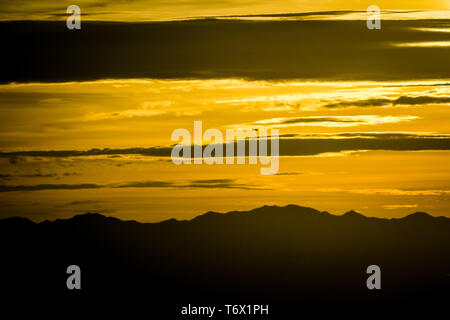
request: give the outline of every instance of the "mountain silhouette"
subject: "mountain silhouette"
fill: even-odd
[[[368,218],[352,210],[340,216],[305,207],[290,205],[284,207],[265,206],[248,211],[235,211],[226,213],[208,212],[193,219],[180,221],[172,219],[156,223],[141,223],[134,221],[124,221],[94,213],[79,215],[66,219],[36,223],[24,218],[0,219],[0,237],[2,244],[2,273],[5,277],[2,286],[13,297],[27,294],[46,299],[82,297],[121,297],[125,299],[144,299],[157,306],[186,304],[194,302],[247,301],[275,304],[305,302],[310,304],[337,301],[379,302],[414,301],[448,302],[450,285],[450,219],[419,212],[397,219]],[[66,268],[74,264],[80,266],[82,273],[82,290],[68,290],[66,286]],[[381,269],[381,290],[368,290],[366,286],[367,275],[366,270],[369,265],[378,265]]]

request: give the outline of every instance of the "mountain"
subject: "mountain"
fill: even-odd
[[[256,303],[270,302],[275,305],[290,302],[318,303],[336,301],[382,302],[403,301],[448,301],[450,285],[450,218],[433,217],[425,213],[415,213],[400,219],[368,218],[354,211],[338,216],[301,206],[290,205],[285,207],[267,206],[248,211],[235,211],[223,214],[212,211],[188,221],[169,220],[158,223],[141,223],[134,221],[125,221],[92,213],[75,216],[69,219],[35,223],[23,218],[0,219],[0,238],[2,245],[2,274],[6,277],[1,286],[12,296],[27,294],[47,299],[81,297],[112,297],[124,299],[145,299],[155,305],[179,304],[197,301],[252,301]],[[80,266],[82,273],[82,290],[67,290],[66,285],[66,268],[73,264]],[[366,270],[369,265],[378,265],[381,269],[382,290],[368,290],[366,286],[367,275]]]

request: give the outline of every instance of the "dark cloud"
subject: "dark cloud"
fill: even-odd
[[[212,179],[208,180],[196,180],[192,181],[186,184],[181,187],[192,188],[201,188],[206,189],[210,188],[215,189],[213,188],[233,189],[256,190],[271,190],[269,189],[263,189],[259,187],[244,184],[236,183],[236,181],[231,179]]]
[[[339,15],[351,13],[362,12],[364,11],[340,10],[342,11],[320,11],[308,12],[292,13],[270,14],[262,14],[240,15],[231,15],[226,17],[281,17],[279,18],[286,17],[304,17],[322,15]]]
[[[384,87],[422,87],[425,85],[421,84],[395,84],[391,85],[384,85]],[[435,87],[446,86],[450,86],[450,83],[443,82],[441,83],[438,82],[434,83],[430,83],[426,85],[428,86]]]
[[[110,187],[117,188],[162,188],[173,187],[177,186],[175,184],[171,182],[157,181],[139,181],[137,182],[130,182],[121,184],[117,184],[109,185]]]
[[[322,153],[348,151],[363,150],[417,151],[424,150],[450,150],[450,136],[442,134],[398,133],[345,132],[333,134],[289,134],[280,136],[280,155],[304,156],[305,155],[317,155]],[[170,157],[172,148],[150,147],[151,148],[103,149],[93,149],[85,151],[74,150],[58,151],[32,151],[0,152],[0,158],[33,157],[62,158],[68,157],[91,156],[106,156],[114,154],[165,157]],[[221,183],[226,183],[226,180],[206,180]],[[248,140],[246,143],[246,150],[248,150]],[[234,144],[235,152],[236,155],[236,144]],[[268,145],[270,153],[270,141]],[[167,184],[167,182],[161,182],[161,184]],[[226,149],[226,144],[222,146]],[[198,180],[193,182],[198,184]]]
[[[393,99],[379,98],[381,99],[370,99],[351,101],[341,101],[325,105],[324,107],[327,108],[356,107],[369,107],[384,106],[392,104],[393,105],[416,105],[433,104],[450,103],[450,97],[446,96],[400,96],[399,98]]]
[[[156,181],[132,182],[110,186],[114,188],[210,188],[231,189],[262,190],[254,186],[243,184],[238,183],[234,180],[230,179],[209,179],[207,180],[193,180],[186,183],[181,183]]]
[[[342,101],[325,105],[324,107],[329,108],[350,107],[365,107],[380,106],[384,106],[390,103],[392,103],[392,100],[388,99],[365,99],[367,100],[347,101]]]
[[[106,201],[94,200],[82,200],[78,201],[74,201],[64,204],[56,206],[60,208],[71,207],[81,206],[92,205],[97,205],[101,203],[103,203]]]
[[[87,183],[83,184],[49,184],[27,185],[0,185],[0,192],[29,191],[56,190],[69,190],[90,189],[113,188],[175,188],[179,189],[186,188],[205,188],[234,189],[257,190],[268,190],[266,189],[262,189],[257,186],[238,183],[234,180],[228,179],[215,179],[213,180],[195,180],[184,183],[180,183],[167,181],[140,181],[109,184],[103,184],[105,185]],[[79,202],[73,202],[67,205],[74,205],[85,204]]]
[[[296,172],[281,172],[274,174],[277,175],[282,176],[297,175],[301,175],[304,173]]]
[[[82,200],[80,201],[73,201],[69,203],[65,204],[65,206],[72,206],[87,205],[98,204],[103,202],[105,201],[95,200]]]
[[[226,183],[231,183],[235,180],[231,179],[209,179],[207,180],[192,180],[191,183],[204,184],[209,184]]]
[[[64,175],[62,176],[77,176],[81,174],[74,172],[66,172],[62,174]]]
[[[446,97],[436,96],[420,96],[414,97],[406,96],[402,96],[392,102],[395,105],[418,105],[425,104],[438,103],[436,104],[443,103],[450,103],[450,96]]]
[[[102,185],[92,184],[87,183],[85,184],[49,184],[27,185],[15,185],[11,186],[5,185],[0,185],[0,192],[26,191],[54,190],[65,190],[88,189],[95,189],[102,188]]]
[[[366,11],[350,10],[341,10],[339,11],[335,10],[333,11],[314,11],[310,12],[290,13],[265,14],[258,14],[238,15],[234,15],[222,16],[224,17],[249,18],[247,17],[262,18],[268,17],[277,18],[301,17],[322,16],[341,16],[347,14],[362,13],[366,13]],[[395,10],[383,10],[382,13],[385,14],[396,13],[400,12],[404,13],[411,12],[421,12],[424,10],[403,10],[399,11]]]
[[[333,117],[301,117],[297,118],[292,118],[284,120],[279,122],[267,123],[267,125],[274,124],[286,124],[307,123],[320,123],[324,122],[341,123],[351,123],[360,122],[360,120],[354,119],[356,120],[350,119],[345,119]]]
[[[332,135],[336,137],[359,137],[379,139],[437,139],[441,138],[450,139],[450,135],[446,134],[430,134],[410,133],[406,133],[374,132],[344,132],[342,133],[333,133]],[[307,134],[306,136],[324,138],[331,135],[323,134]],[[298,134],[297,137],[301,137]]]
[[[89,156],[122,155],[130,155],[159,156],[163,157],[166,156],[170,156],[171,152],[171,148],[152,147],[150,148],[138,148],[116,149],[112,149],[108,148],[100,149],[96,148],[84,151],[74,150],[69,150],[55,151],[51,150],[45,151],[21,151],[5,153],[0,153],[0,158],[17,159],[24,157],[44,157],[63,158],[72,157]]]
[[[36,173],[32,174],[0,174],[0,179],[11,180],[11,179],[20,178],[48,178],[57,177],[58,175],[54,173],[45,174],[39,173]]]
[[[373,137],[369,138],[365,137],[359,137],[343,139],[324,138],[308,139],[284,139],[280,140],[280,155],[291,156],[310,156],[324,153],[350,151],[365,150],[407,151],[442,150],[450,150],[450,137],[440,138],[436,138],[424,137],[420,138],[402,137],[390,137],[388,138],[380,136],[381,137]]]
[[[439,21],[430,20],[400,21],[383,21],[383,32],[374,32],[367,29],[362,21],[252,21],[204,19],[204,20],[138,23],[83,22],[83,29],[74,32],[66,29],[65,21],[51,22],[0,22],[0,32],[5,56],[0,62],[0,82],[50,82],[129,78],[224,78],[235,77],[251,79],[314,79],[375,80],[446,79],[450,73],[449,55],[450,49],[446,47],[398,47],[393,45],[404,42],[449,41],[446,33],[417,31],[419,27],[428,28],[439,25]]]
[[[25,157],[17,156],[10,156],[12,157],[7,157],[10,164],[15,165],[26,162],[26,158]]]

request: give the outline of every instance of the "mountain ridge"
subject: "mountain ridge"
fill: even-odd
[[[48,299],[74,295],[65,287],[67,266],[74,264],[80,266],[83,275],[82,294],[87,296],[118,297],[126,297],[132,300],[145,297],[157,304],[170,301],[176,304],[192,301],[228,301],[231,297],[237,301],[315,301],[344,300],[348,301],[437,300],[446,300],[450,291],[450,224],[449,218],[431,216],[420,212],[398,219],[389,219],[366,217],[352,210],[340,216],[306,207],[290,205],[286,206],[265,206],[246,211],[232,211],[224,214],[211,211],[190,220],[171,219],[156,223],[143,223],[104,216],[98,213],[79,214],[71,218],[35,223],[23,218],[0,219],[0,242],[2,246],[3,289],[23,297],[24,292]],[[382,291],[375,292],[366,289],[367,271],[369,265],[379,265],[382,271]]]
[[[156,222],[142,222],[135,220],[123,220],[119,218],[111,216],[106,216],[96,212],[88,212],[75,215],[69,218],[58,218],[54,220],[45,220],[40,222],[36,222],[28,218],[17,216],[13,216],[4,218],[0,218],[0,222],[29,223],[36,224],[59,223],[69,221],[73,221],[100,220],[114,222],[128,222],[146,225],[151,224],[161,224],[191,222],[203,221],[207,219],[222,217],[229,217],[235,215],[279,214],[285,213],[289,210],[294,210],[298,212],[288,212],[291,214],[315,214],[323,216],[347,218],[374,219],[387,221],[391,221],[409,219],[431,219],[450,220],[450,217],[440,216],[433,216],[428,213],[419,211],[411,213],[399,218],[387,218],[367,216],[357,211],[351,210],[343,214],[334,214],[324,211],[320,211],[313,208],[292,204],[284,206],[272,205],[266,205],[249,210],[223,212],[209,211],[189,219],[180,220],[172,218]],[[267,212],[271,210],[276,210],[279,212]]]

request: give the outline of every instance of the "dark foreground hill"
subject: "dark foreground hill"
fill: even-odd
[[[44,299],[49,303],[55,299],[87,298],[95,301],[101,298],[120,300],[146,301],[146,305],[153,308],[169,304],[175,306],[167,312],[174,314],[179,305],[217,303],[283,303],[297,306],[326,302],[396,303],[432,301],[438,303],[448,303],[450,296],[450,218],[433,217],[425,213],[415,213],[401,219],[385,219],[369,218],[352,211],[342,216],[336,216],[309,208],[291,205],[286,207],[266,206],[246,212],[232,212],[225,214],[209,212],[190,221],[169,220],[159,223],[144,224],[89,213],[66,220],[47,221],[37,224],[22,218],[0,219],[2,289],[10,297]],[[81,266],[82,290],[68,290],[66,286],[66,268],[73,264]],[[366,267],[374,264],[381,267],[381,290],[368,290],[366,286]]]

